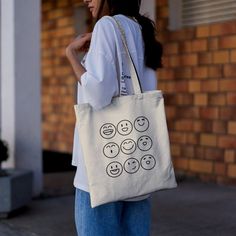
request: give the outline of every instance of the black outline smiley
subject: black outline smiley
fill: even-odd
[[[124,136],[125,136],[131,133],[133,129],[133,127],[132,123],[128,120],[121,120],[117,125],[117,129],[118,133]],[[123,124],[120,123],[125,122],[126,122],[126,126],[128,127],[123,127]],[[130,131],[129,130],[128,123],[130,126]],[[121,130],[123,129],[128,129],[125,131]],[[128,133],[125,132],[129,131]],[[121,131],[123,132],[120,132]]]
[[[118,161],[114,161],[110,163],[109,163],[107,167],[106,168],[106,172],[108,175],[109,176],[113,178],[119,177],[122,173],[123,172],[123,168],[121,164],[122,163],[116,162]],[[115,171],[113,170],[118,170],[117,174],[113,175],[111,173],[111,169],[113,169],[113,166],[112,165],[114,164],[116,165],[116,169],[112,170]],[[110,166],[111,166],[110,172],[108,171],[110,170],[108,170]],[[119,164],[120,168],[119,170],[118,166]]]
[[[148,170],[149,170],[153,169],[156,165],[156,160],[152,155],[148,154],[146,155],[145,155],[141,158],[140,165],[141,165],[143,169]],[[153,167],[149,168],[145,168],[143,164],[143,162],[144,162],[146,157],[150,157],[148,158],[154,160],[154,164]],[[149,163],[147,164],[146,162],[146,165],[151,164]]]
[[[116,132],[116,127],[111,123],[107,123],[103,124],[100,128],[100,134],[103,138],[108,139],[113,138],[115,136]],[[106,128],[108,129],[110,125],[111,127],[112,128],[107,131],[111,132],[108,134],[104,134],[104,131],[101,130],[106,126],[107,126]],[[114,134],[111,134],[113,133],[114,131]],[[111,135],[113,136],[108,136]]]
[[[134,127],[137,131],[142,132],[146,131],[149,127],[149,120],[144,116],[140,116],[136,118],[134,122]],[[139,123],[138,119],[140,119],[144,120],[144,122],[145,122],[146,119],[147,123],[147,128],[143,130],[138,129],[136,124],[138,124],[140,128],[140,125],[141,127],[146,123],[144,123],[142,125]]]
[[[151,138],[149,136],[145,135],[141,136],[137,141],[137,144],[138,148],[142,151],[147,151],[151,149],[153,143]],[[145,139],[143,138],[149,139],[151,142],[151,144],[149,148],[147,149],[142,149],[140,146],[141,139]]]
[[[135,152],[137,146],[134,140],[132,139],[126,139],[123,141],[122,142],[120,146],[120,150],[125,154],[128,155],[133,153],[134,152]],[[133,149],[133,145],[132,147],[128,149],[124,148],[124,142],[132,142],[134,145],[134,150],[131,152],[129,151]]]
[[[119,154],[120,150],[119,146],[118,146],[119,145],[114,142],[110,142],[106,144],[103,149],[103,153],[106,157],[110,158],[114,158]],[[107,145],[116,146],[117,146],[117,148],[118,151],[116,155],[112,156],[107,155],[106,151],[104,150],[109,146]],[[113,152],[110,148],[110,152],[113,153]]]
[[[138,160],[134,158],[130,158],[126,160],[124,164],[124,169],[128,174],[132,174],[136,173],[139,169],[140,168],[140,164]],[[137,163],[138,167],[136,165],[135,169],[137,169],[133,172],[129,171],[127,167],[128,167],[129,164],[130,166],[130,162],[134,163],[132,164]],[[132,169],[134,169],[133,167]]]

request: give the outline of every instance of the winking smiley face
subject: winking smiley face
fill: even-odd
[[[137,172],[140,166],[139,161],[137,159],[133,158],[129,158],[129,160],[128,158],[124,164],[124,168],[127,173],[132,174]]]

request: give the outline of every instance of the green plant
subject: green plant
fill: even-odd
[[[1,164],[2,162],[7,160],[9,156],[8,150],[8,146],[6,142],[0,139],[0,178],[1,176],[5,176],[7,175],[6,171],[1,168]]]

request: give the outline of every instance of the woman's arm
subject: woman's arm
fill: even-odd
[[[77,79],[79,83],[81,83],[80,81],[81,77],[86,71],[85,69],[78,60],[77,55],[79,52],[83,52],[87,50],[91,39],[91,33],[86,33],[76,38],[72,43],[67,46],[66,51],[66,55],[72,67]]]

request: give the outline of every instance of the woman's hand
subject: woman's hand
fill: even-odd
[[[71,53],[71,51],[78,52],[76,53],[83,52],[89,51],[88,50],[90,44],[92,33],[85,33],[81,35],[80,35],[77,37],[67,46],[66,50],[66,54]]]
[[[80,35],[76,38],[67,46],[66,51],[66,55],[73,69],[78,81],[80,82],[81,77],[86,71],[85,69],[78,60],[77,55],[80,52],[84,52],[88,50],[90,44],[92,33],[86,33],[81,35]]]

